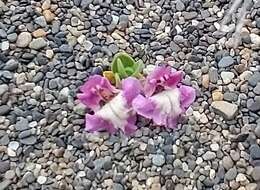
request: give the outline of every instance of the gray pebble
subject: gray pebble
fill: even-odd
[[[226,56],[222,58],[218,63],[218,67],[223,68],[229,67],[230,66],[234,64],[234,59],[230,56]]]
[[[38,50],[43,48],[47,46],[47,42],[42,38],[36,38],[38,39],[33,39],[29,46],[32,50],[33,49]]]
[[[153,155],[152,159],[152,163],[156,166],[162,166],[165,162],[165,157],[162,155]]]

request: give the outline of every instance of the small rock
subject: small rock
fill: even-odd
[[[8,144],[8,148],[9,148],[15,151],[19,148],[19,143],[16,141],[12,141]]]
[[[1,84],[0,87],[0,96],[1,96],[7,92],[8,92],[9,88],[7,84]]]
[[[214,91],[212,94],[212,97],[213,101],[219,101],[223,100],[223,93],[222,92],[217,90],[218,91]]]
[[[222,160],[223,167],[227,170],[228,170],[233,167],[234,163],[230,156],[224,156]]]
[[[119,20],[118,28],[121,30],[123,30],[127,28],[129,20],[127,15],[120,15]]]
[[[30,43],[29,47],[32,49],[38,50],[43,48],[47,46],[47,42],[42,38],[38,38],[36,39],[32,39],[34,40]]]
[[[35,23],[44,28],[46,25],[47,27],[47,23],[44,16],[40,16],[40,17],[35,18],[34,22],[35,20]]]
[[[202,86],[205,88],[209,88],[209,76],[207,73],[206,75],[202,75]]]
[[[218,63],[218,67],[223,68],[229,67],[230,66],[234,64],[234,59],[230,56],[226,56],[222,58]]]
[[[260,137],[260,125],[257,125],[256,129],[255,127],[255,134],[259,139]]]
[[[178,184],[176,185],[174,190],[184,190],[184,185],[180,184]]]
[[[19,34],[17,38],[16,45],[18,47],[19,47],[23,48],[28,46],[32,40],[32,37],[30,33],[28,32],[23,32]]]
[[[2,116],[8,114],[11,110],[11,108],[7,105],[1,105],[0,108],[0,116]]]
[[[152,163],[157,166],[162,166],[165,162],[165,157],[162,155],[154,155],[152,159]]]
[[[45,0],[42,5],[42,9],[45,10],[50,9],[51,5],[51,0]]]
[[[176,3],[176,8],[178,11],[182,11],[185,10],[185,6],[183,2],[181,0],[177,0]]]
[[[244,174],[240,173],[239,173],[236,178],[236,182],[244,182],[248,179],[247,178]]]
[[[260,95],[260,82],[258,82],[256,86],[253,90],[254,93],[258,95]]]
[[[251,42],[257,46],[258,47],[260,47],[260,36],[256,34],[252,33],[250,34]]]
[[[6,70],[13,71],[17,69],[19,64],[16,60],[12,59],[11,59],[7,61],[5,67],[4,65],[4,70]]]
[[[33,32],[32,31],[32,35],[36,38],[43,37],[45,37],[47,33],[42,29],[38,29]]]
[[[193,19],[197,17],[198,13],[194,11],[191,11],[187,12],[182,12],[182,14],[185,19],[185,20],[189,20]]]
[[[226,180],[231,181],[235,179],[237,175],[237,170],[234,166],[233,168],[231,168],[226,172],[225,177]]]
[[[6,170],[5,177],[6,179],[13,180],[11,179],[15,178],[16,175],[14,170],[8,170],[7,172]]]
[[[202,157],[203,159],[207,161],[212,160],[216,158],[216,153],[209,151],[207,151]]]
[[[15,129],[18,131],[23,131],[29,129],[29,123],[27,119],[23,118],[21,118],[15,125]]]
[[[255,183],[251,183],[247,184],[245,188],[247,189],[245,190],[257,190],[257,184]]]
[[[234,73],[230,72],[223,71],[222,73],[221,71],[221,77],[224,83],[225,84],[229,84],[235,76]]]
[[[212,107],[216,113],[222,116],[223,117],[228,120],[232,120],[236,115],[238,112],[238,106],[234,104],[224,101],[216,101],[212,103]]]
[[[7,41],[5,41],[1,43],[1,50],[4,51],[8,50],[10,46],[9,42]]]
[[[217,83],[218,79],[218,70],[216,68],[212,67],[209,69],[209,78],[210,82],[215,83]]]
[[[43,15],[47,23],[51,23],[55,18],[55,15],[49,10],[44,10],[43,13]]]
[[[31,136],[21,139],[20,140],[21,143],[27,145],[33,145],[37,142],[37,138],[34,136]]]
[[[124,186],[118,183],[114,183],[113,186],[113,190],[124,190],[126,188],[122,187]]]
[[[249,80],[248,78],[248,82],[251,86],[255,87],[258,83],[259,81],[260,83],[260,72],[257,72],[250,76]]]
[[[10,169],[10,163],[7,161],[1,161],[0,159],[0,173],[3,174],[8,170]]]
[[[46,183],[47,179],[47,177],[43,176],[38,176],[37,181],[40,185],[41,183],[41,185]]]
[[[252,176],[255,181],[259,181],[260,179],[260,166],[256,166],[258,167],[254,167],[252,172]]]
[[[255,144],[251,145],[249,149],[251,158],[254,160],[260,160],[260,148],[258,144]]]
[[[2,180],[0,183],[0,190],[6,190],[7,188],[12,182],[11,180]],[[1,1],[0,0],[0,2],[1,2]]]
[[[214,143],[210,145],[211,150],[215,152],[217,152],[219,149],[220,148],[218,144],[216,143]]]

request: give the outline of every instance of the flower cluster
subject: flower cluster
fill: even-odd
[[[92,110],[95,114],[86,114],[85,129],[90,132],[101,131],[105,130],[111,133],[115,133],[117,130],[121,130],[126,134],[132,134],[137,129],[136,122],[136,115],[138,114],[148,119],[152,119],[155,124],[173,129],[177,124],[179,116],[186,111],[188,107],[192,104],[195,99],[195,90],[191,87],[180,84],[183,77],[183,72],[174,70],[170,67],[161,66],[156,68],[146,77],[143,82],[132,76],[130,76],[121,80],[120,87],[116,88],[112,86],[110,82],[107,78],[97,75],[91,76],[85,84],[80,89],[81,93],[78,95],[78,99],[84,104]]]

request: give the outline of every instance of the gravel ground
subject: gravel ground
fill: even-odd
[[[225,11],[231,6],[228,0],[203,1],[199,0],[157,0],[144,2],[140,0],[67,0],[0,0],[0,189],[55,189],[96,190],[105,189],[122,190],[126,189],[177,190],[255,190],[260,189],[260,60],[260,1],[253,3],[241,33],[241,44],[234,49],[232,35],[235,29],[233,22],[222,33],[218,30]],[[139,120],[137,125],[141,127],[131,139],[120,134],[112,135],[105,133],[94,135],[83,132],[85,108],[75,98],[78,88],[90,74],[100,73],[107,68],[114,54],[122,50],[128,52],[137,59],[142,59],[148,67],[163,62],[186,72],[184,83],[193,86],[197,92],[197,100],[189,110],[176,131],[168,130],[154,126],[146,120]],[[230,21],[236,21],[237,15],[232,15]]]

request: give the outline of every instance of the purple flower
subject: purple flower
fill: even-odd
[[[194,101],[196,96],[195,91],[192,87],[177,84],[182,80],[182,72],[172,70],[168,67],[158,67],[147,77],[147,81],[145,83],[145,91],[146,97],[139,95],[133,100],[132,105],[135,111],[139,114],[147,118],[151,119],[158,125],[164,125],[169,128],[174,128],[176,125],[179,117]]]
[[[80,91],[83,93],[78,94],[77,97],[80,101],[88,107],[95,111],[95,110],[99,110],[101,101],[106,102],[110,100],[117,92],[118,94],[118,90],[113,87],[107,79],[99,75],[94,75],[93,77],[92,75],[84,85],[80,87]]]
[[[141,87],[140,82],[134,78],[130,77],[123,80],[122,83],[122,90],[103,106],[99,109],[95,111],[94,115],[86,114],[86,121],[85,126],[86,130],[90,132],[107,130],[108,132],[113,133],[117,131],[118,129],[122,130],[126,134],[130,134],[134,132],[137,128],[135,125],[136,119],[136,112],[131,108],[132,101],[139,93],[140,95]]]

